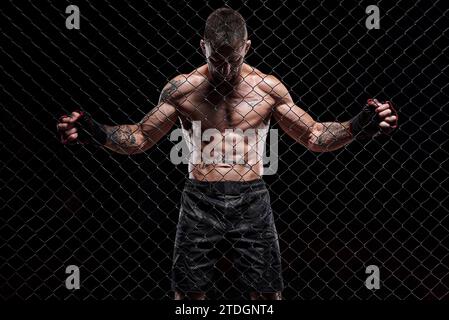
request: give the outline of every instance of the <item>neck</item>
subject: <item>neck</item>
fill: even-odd
[[[209,82],[212,87],[218,92],[223,94],[227,94],[227,95],[237,90],[240,86],[243,81],[243,78],[240,74],[236,79],[232,81],[216,80],[209,77]]]

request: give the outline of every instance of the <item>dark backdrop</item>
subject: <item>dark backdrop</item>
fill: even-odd
[[[253,47],[247,59],[248,63],[281,79],[290,90],[295,101],[319,121],[346,120],[355,115],[369,97],[393,100],[399,112],[400,128],[394,134],[365,143],[355,142],[337,151],[322,154],[312,153],[282,133],[279,144],[280,162],[278,175],[266,176],[280,238],[287,299],[449,299],[449,275],[447,197],[447,120],[448,12],[443,1],[378,1],[381,17],[380,30],[367,30],[365,9],[371,2],[327,1],[217,1],[209,4],[199,1],[136,1],[119,5],[117,1],[4,1],[1,5],[1,85],[2,129],[0,280],[2,298],[77,299],[171,299],[169,275],[181,192],[187,173],[186,165],[172,165],[167,156],[174,143],[167,137],[144,155],[124,156],[90,146],[65,146],[60,144],[55,133],[56,118],[79,107],[89,111],[98,121],[109,124],[138,122],[157,102],[159,93],[166,82],[176,74],[189,72],[204,62],[199,43],[207,14],[226,3],[246,17]],[[242,289],[234,283],[235,273],[228,260],[222,259],[218,265],[219,271],[211,297],[239,298]],[[65,267],[72,264],[80,266],[81,290],[70,291],[65,288]],[[81,30],[65,29],[65,7],[70,4],[78,4],[81,14]],[[364,286],[366,266],[378,265],[381,272],[381,289],[372,292]]]

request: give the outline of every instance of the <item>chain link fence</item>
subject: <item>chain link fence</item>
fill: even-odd
[[[339,150],[326,153],[311,153],[279,130],[279,166],[277,174],[263,177],[268,186],[279,237],[285,286],[283,297],[288,300],[331,299],[449,299],[449,260],[447,175],[448,97],[448,9],[445,1],[314,1],[216,1],[134,1],[129,3],[112,1],[28,1],[2,1],[0,13],[2,46],[0,51],[2,123],[0,295],[2,299],[172,299],[170,273],[181,192],[188,173],[187,165],[172,165],[168,156],[175,143],[166,137],[146,153],[130,156],[121,155],[90,145],[61,145],[55,132],[56,121],[60,115],[81,108],[90,112],[97,121],[108,124],[136,123],[153,108],[164,85],[177,74],[188,73],[205,62],[199,46],[206,18],[214,9],[227,5],[240,12],[247,22],[252,48],[246,59],[248,63],[266,73],[276,75],[289,89],[294,101],[319,121],[345,121],[355,116],[368,97],[394,101],[399,111],[399,129],[389,137],[379,137],[367,143],[354,142]],[[239,275],[225,255],[216,265],[218,271],[210,298],[243,298],[243,291],[235,280]],[[80,268],[80,290],[68,290],[65,285],[66,269],[71,264]],[[366,268],[370,265],[379,266],[380,288],[372,291],[365,286]],[[78,5],[80,12],[80,29],[67,29],[65,25],[68,5]],[[370,4],[380,8],[380,29],[367,29],[365,22],[369,15],[365,11]]]

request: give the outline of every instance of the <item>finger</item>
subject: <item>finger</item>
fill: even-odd
[[[379,125],[382,129],[386,129],[390,128],[390,126],[386,121],[382,121],[382,123],[381,121]]]
[[[378,107],[382,105],[382,103],[381,103],[376,99],[368,99],[368,104],[369,104],[377,108]]]
[[[392,116],[391,116],[384,118],[384,121],[391,122],[391,123],[396,122],[394,121],[398,118],[394,115]]]
[[[381,104],[380,106],[376,108],[377,113],[378,112],[381,112],[382,111],[390,108],[389,104]]]
[[[61,131],[67,130],[73,128],[74,126],[72,124],[68,123],[58,123],[57,125],[57,129]]]
[[[391,102],[387,101],[388,105],[389,104],[391,112],[392,110],[392,115],[396,116],[396,121],[400,120],[399,119],[399,117],[398,113]]]
[[[75,111],[71,113],[70,121],[71,123],[75,122],[80,118],[81,114],[80,112],[76,111]]]
[[[390,116],[391,114],[391,109],[387,109],[379,113],[379,116],[383,118],[387,116]]]
[[[69,141],[75,141],[78,137],[78,133],[74,133],[72,134],[68,136],[67,136],[66,140]]]
[[[68,136],[72,134],[77,132],[77,128],[72,128],[70,129],[65,131],[65,135]]]
[[[65,123],[70,122],[71,118],[70,116],[64,115],[65,116],[61,116],[59,119],[59,122]]]

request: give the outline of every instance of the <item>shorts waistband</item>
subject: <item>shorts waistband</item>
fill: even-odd
[[[185,185],[185,189],[197,191],[206,193],[233,194],[238,194],[263,190],[266,190],[266,186],[264,180],[260,179],[249,181],[223,181],[213,182],[203,181],[188,179]]]

